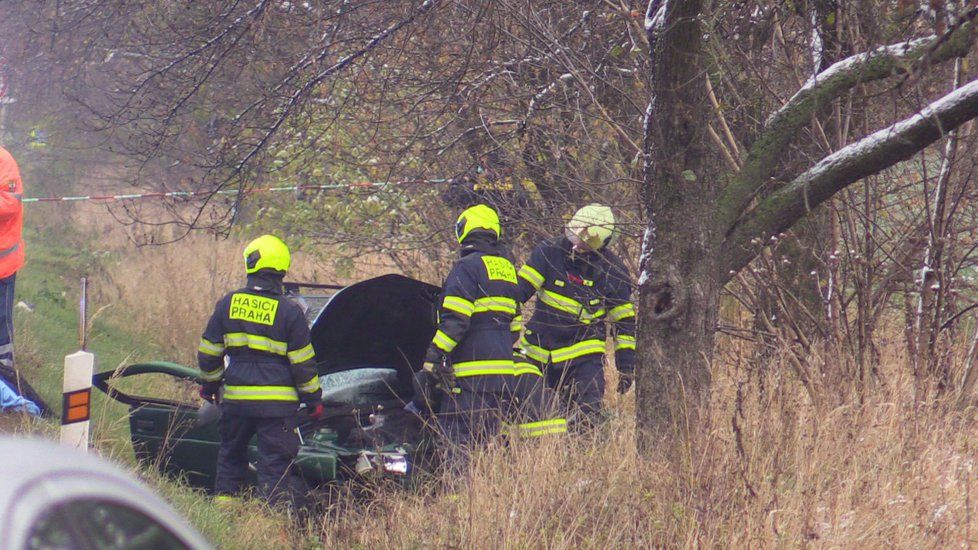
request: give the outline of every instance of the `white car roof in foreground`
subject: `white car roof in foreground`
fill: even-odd
[[[24,547],[33,525],[44,511],[55,505],[78,499],[91,499],[106,500],[132,508],[156,520],[192,548],[210,548],[209,544],[169,505],[121,468],[103,460],[43,440],[0,437],[0,470],[3,480],[0,484],[0,548],[18,549]]]

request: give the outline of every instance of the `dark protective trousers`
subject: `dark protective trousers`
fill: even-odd
[[[14,354],[13,337],[14,333],[13,324],[13,315],[15,283],[16,273],[5,278],[0,279],[0,365],[11,368],[14,368]]]
[[[577,359],[572,366],[561,368],[550,367],[546,369],[546,378],[547,386],[555,390],[563,406],[567,408],[567,415],[569,419],[577,409],[587,418],[595,418],[600,411],[605,388],[603,354],[593,354]]]
[[[468,454],[476,447],[483,445],[499,433],[505,406],[503,392],[486,392],[460,388],[456,388],[453,392],[442,394],[437,416],[440,430],[446,441],[444,458],[447,467],[457,474],[462,474],[467,466]]]
[[[507,435],[524,439],[566,433],[567,423],[560,411],[559,405],[554,391],[546,385],[543,377],[535,374],[526,373],[515,377],[515,382],[509,404],[509,413],[507,417]]]
[[[291,498],[289,473],[299,448],[299,440],[296,432],[297,420],[296,416],[267,418],[242,416],[230,413],[224,408],[219,425],[221,443],[218,458],[215,492],[219,494],[234,494],[240,491],[248,476],[248,446],[252,437],[257,434],[259,458],[257,467],[258,492],[273,505]]]

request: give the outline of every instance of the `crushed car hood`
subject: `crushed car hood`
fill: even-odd
[[[440,291],[439,287],[397,274],[390,274],[359,282],[337,291],[319,313],[311,327],[311,336],[320,375],[356,368],[393,367],[407,375],[421,367],[426,349],[436,330],[436,305]]]

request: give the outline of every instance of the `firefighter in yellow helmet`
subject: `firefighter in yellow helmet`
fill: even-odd
[[[584,421],[592,421],[599,411],[605,387],[603,361],[606,348],[606,323],[610,323],[614,337],[615,363],[619,373],[618,393],[626,393],[632,384],[635,362],[635,309],[630,299],[631,285],[628,273],[622,262],[610,249],[618,234],[614,214],[608,206],[589,204],[578,210],[568,222],[563,236],[543,242],[532,253],[529,260],[519,269],[520,303],[536,295],[536,307],[520,342],[523,354],[543,370],[548,386],[555,389],[572,412],[582,412]]]
[[[291,258],[288,246],[278,236],[262,235],[243,249],[248,284],[219,300],[202,336],[198,350],[198,362],[204,382],[200,390],[201,397],[222,407],[219,425],[220,441],[215,488],[218,498],[225,498],[240,491],[249,474],[248,445],[253,436],[257,435],[259,455],[257,475],[259,492],[273,504],[291,496],[289,489],[289,471],[298,452],[298,407],[302,402],[313,421],[323,416],[321,392],[308,325],[299,306],[284,296],[283,278],[290,266]]]
[[[470,448],[483,443],[499,431],[514,372],[510,329],[517,311],[518,280],[516,270],[499,241],[501,230],[498,214],[491,208],[481,204],[467,209],[459,215],[455,228],[455,235],[460,246],[460,257],[445,280],[441,297],[437,330],[426,354],[424,367],[444,393],[436,401],[439,426],[446,438],[448,466],[458,473],[465,465],[465,458]]]

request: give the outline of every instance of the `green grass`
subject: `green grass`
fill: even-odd
[[[32,240],[28,243],[29,261],[17,275],[16,300],[28,302],[36,309],[29,313],[19,308],[14,312],[19,333],[25,333],[34,348],[35,359],[48,364],[61,363],[65,355],[79,349],[79,308],[80,278],[97,260],[74,247],[48,244],[42,240]],[[151,358],[160,350],[151,340],[141,339],[118,326],[97,318],[91,325],[88,347],[96,356],[96,370],[109,370],[128,360]],[[60,380],[47,376],[55,374],[54,369],[47,369],[43,386],[49,386],[55,394],[60,393]],[[89,313],[102,304],[90,304]]]
[[[15,308],[15,339],[17,367],[28,381],[59,415],[60,409],[64,356],[79,349],[79,311],[80,277],[88,273],[97,285],[98,274],[107,263],[118,259],[93,251],[92,243],[83,236],[62,237],[68,232],[58,229],[32,228],[26,232],[28,263],[17,275],[16,300],[31,304],[35,310],[29,312],[22,308]],[[248,501],[229,509],[216,507],[206,495],[136,463],[130,442],[127,407],[110,399],[97,390],[93,390],[92,440],[101,455],[122,465],[151,486],[219,547],[251,547],[259,541],[240,527],[240,523],[259,524],[266,529],[277,529],[284,525],[281,516],[262,509],[258,502]],[[113,370],[122,365],[144,360],[174,358],[150,336],[127,330],[126,321],[139,313],[114,310],[110,308],[91,322],[88,349],[96,356],[96,372]],[[0,432],[18,436],[57,438],[58,420],[34,420],[15,415],[0,415]],[[159,380],[146,380],[125,389],[151,395],[158,387]],[[106,305],[90,298],[89,311],[92,315]]]
[[[79,310],[80,278],[85,274],[98,272],[101,263],[109,258],[95,253],[79,237],[66,241],[58,238],[62,231],[33,229],[26,232],[28,263],[17,275],[16,300],[31,304],[35,308],[31,313],[22,308],[15,308],[15,338],[17,367],[37,391],[53,408],[60,409],[64,356],[80,349],[79,332]],[[99,316],[91,324],[87,348],[96,355],[96,372],[114,369],[121,365],[144,359],[162,359],[161,348],[149,339],[127,331],[124,325],[125,313],[114,312],[113,316]],[[92,431],[100,442],[114,445],[128,442],[128,426],[125,420],[126,408],[95,391],[93,415],[96,421]],[[105,305],[90,302],[90,314]]]

